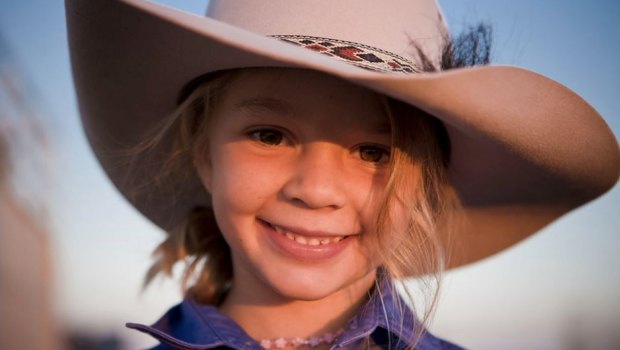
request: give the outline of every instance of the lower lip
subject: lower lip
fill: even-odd
[[[281,252],[287,256],[298,260],[309,261],[319,261],[331,259],[338,255],[351,243],[353,239],[352,237],[348,237],[336,243],[330,243],[323,245],[311,246],[313,245],[302,244],[288,238],[276,231],[267,223],[259,220],[260,227],[261,227],[271,243]]]

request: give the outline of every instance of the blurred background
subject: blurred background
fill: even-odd
[[[63,1],[35,0],[2,0],[0,8],[0,349],[137,349],[156,344],[147,337],[124,328],[125,321],[151,323],[182,297],[175,281],[157,280],[143,292],[141,288],[152,250],[164,237],[162,232],[129,206],[106,178],[89,149],[80,126],[70,71]],[[620,186],[603,197],[569,214],[533,237],[499,255],[448,273],[441,303],[430,331],[465,347],[475,349],[620,349]],[[523,66],[546,75],[578,92],[602,114],[616,134],[620,136],[620,1],[534,0],[440,0],[453,33],[481,20],[492,24],[494,33],[494,63]],[[159,1],[198,14],[203,14],[207,2],[194,0]]]

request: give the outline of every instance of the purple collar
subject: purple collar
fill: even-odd
[[[262,350],[264,349],[231,319],[222,313],[214,306],[199,304],[190,299],[185,299],[183,302],[173,307],[152,326],[128,323],[126,327],[150,334],[162,343],[152,350],[177,349],[209,349],[221,347],[243,350]],[[335,339],[332,349],[359,349],[369,336],[384,349],[410,349],[414,326],[419,323],[402,298],[393,296],[393,283],[384,280],[368,301],[348,324],[342,334]],[[457,350],[462,348],[425,332],[417,346],[416,350]]]

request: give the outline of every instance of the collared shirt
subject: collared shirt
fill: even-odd
[[[149,334],[159,340],[161,344],[151,350],[186,349],[214,349],[263,350],[260,344],[249,336],[236,322],[220,312],[215,306],[200,304],[186,298],[183,302],[173,307],[152,326],[128,323],[127,327]],[[370,340],[383,349],[410,349],[419,322],[402,298],[395,293],[393,284],[389,281],[381,283],[357,314],[347,325],[339,336],[335,338],[331,349],[360,349],[367,348]],[[436,337],[424,330],[415,350],[457,350],[463,348]]]

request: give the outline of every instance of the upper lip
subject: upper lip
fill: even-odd
[[[260,219],[265,223],[270,226],[277,228],[283,231],[289,232],[296,235],[311,237],[344,237],[354,235],[354,233],[350,233],[346,234],[342,233],[337,233],[319,230],[310,230],[299,227],[294,227],[277,224],[266,220]]]

